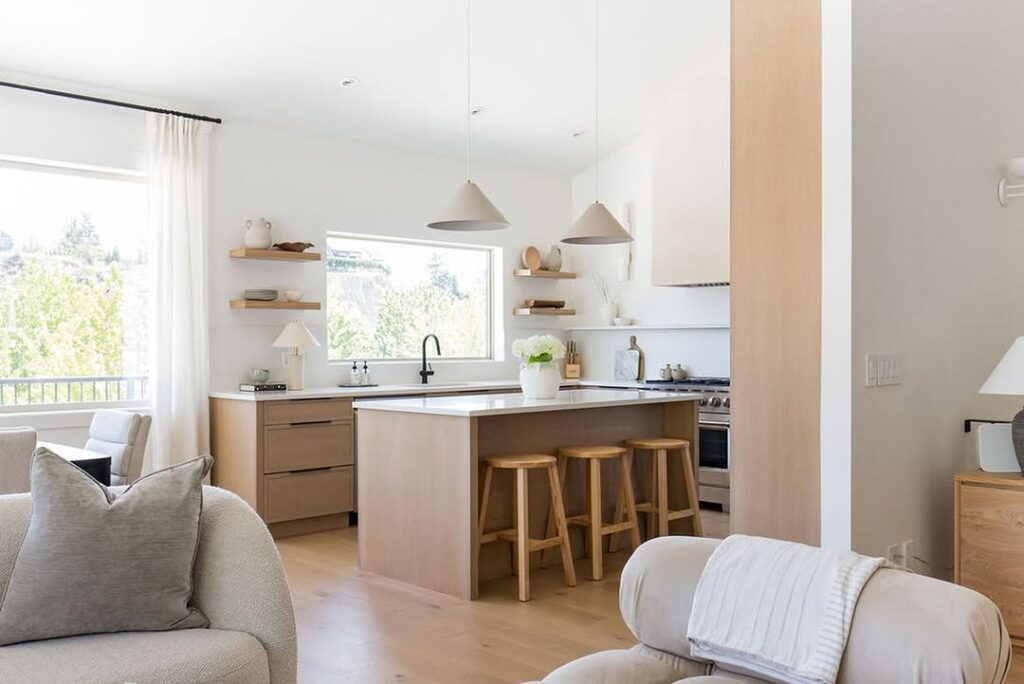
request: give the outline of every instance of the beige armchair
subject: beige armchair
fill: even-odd
[[[892,569],[879,569],[864,587],[856,608],[837,684],[877,684],[885,681],[906,684],[1000,684],[1006,679],[1011,653],[1009,637],[998,608],[989,599],[965,587]],[[765,681],[692,656],[687,638],[687,627],[696,585],[717,540],[686,537],[663,537],[641,544],[622,572],[619,596],[621,616],[640,643],[632,648],[594,653],[563,666],[544,678],[543,684],[753,684]]]
[[[0,428],[0,495],[30,492],[30,463],[32,454],[37,444],[37,435],[36,430],[30,427],[16,427],[12,428]]]
[[[296,684],[296,633],[292,604],[280,557],[265,525],[255,512],[237,496],[219,488],[205,487],[199,546],[195,563],[193,604],[209,618],[211,628],[160,632],[127,632],[60,638],[0,647],[0,682],[102,684],[131,681],[140,684]],[[31,514],[31,495],[0,496],[0,587],[6,586]]]

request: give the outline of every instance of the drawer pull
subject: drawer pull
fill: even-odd
[[[306,421],[302,421],[289,423],[289,425],[295,426],[310,425],[330,424],[333,421],[329,420]]]
[[[313,473],[323,471],[332,470],[337,466],[325,466],[323,467],[311,468],[298,470],[288,471],[290,475],[291,474],[308,473]]]

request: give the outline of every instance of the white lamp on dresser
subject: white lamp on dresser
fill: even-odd
[[[988,394],[1014,396],[1024,396],[1024,337],[1018,337],[1011,346],[979,391],[982,394]],[[1020,410],[1013,418],[1011,424],[1011,434],[1015,453],[1020,466],[1024,471],[1024,410]]]
[[[288,390],[302,390],[304,385],[304,349],[321,346],[306,325],[300,321],[296,320],[289,323],[282,331],[272,345],[279,348],[289,348],[291,352],[286,355],[286,365],[288,369]]]

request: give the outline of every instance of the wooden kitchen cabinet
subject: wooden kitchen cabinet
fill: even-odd
[[[234,492],[248,502],[264,520],[275,537],[291,536],[347,526],[354,507],[354,425],[351,399],[296,399],[269,401],[211,398],[211,449],[215,460],[212,475],[212,484]]]
[[[999,607],[1014,646],[1024,646],[1024,477],[1019,473],[990,473],[974,471],[958,474],[955,479],[955,541],[954,578],[957,583],[975,590],[991,599]]]

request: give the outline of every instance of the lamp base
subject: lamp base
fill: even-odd
[[[1016,457],[1023,473],[1024,471],[1024,408],[1014,416],[1011,422],[1011,430],[1012,440]]]
[[[286,362],[288,369],[288,390],[302,390],[304,387],[304,357],[300,352],[286,355]],[[1024,417],[1021,422],[1024,423]]]

